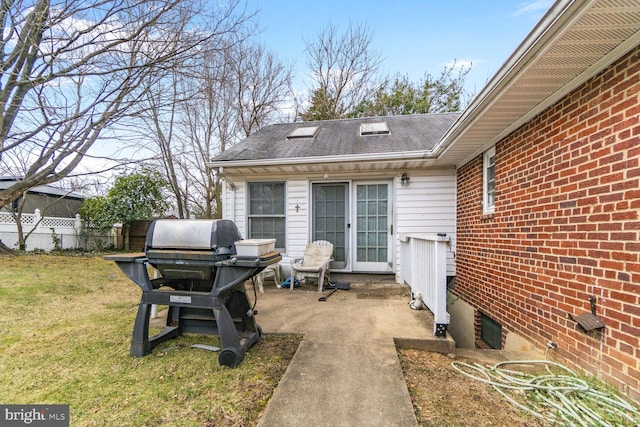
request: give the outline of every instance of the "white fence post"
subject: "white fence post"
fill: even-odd
[[[75,215],[75,235],[76,233],[75,240],[75,247],[79,249],[81,242],[82,222],[80,214],[79,213]]]
[[[41,218],[41,213],[40,209],[35,209],[34,214],[34,224],[39,230],[40,226],[42,217]]]

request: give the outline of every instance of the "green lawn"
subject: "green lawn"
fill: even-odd
[[[188,347],[195,343],[218,345],[217,337],[188,335],[162,344],[146,357],[134,358],[129,355],[129,343],[141,290],[112,263],[96,256],[21,255],[17,256],[0,256],[0,386],[0,404],[69,404],[71,425],[155,426],[254,425],[286,368],[300,341],[300,337],[267,335],[247,353],[243,362],[235,370],[219,366],[216,353]]]

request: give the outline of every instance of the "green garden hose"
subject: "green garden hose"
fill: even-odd
[[[502,361],[490,367],[462,362],[452,362],[452,367],[464,375],[473,379],[490,385],[515,406],[536,416],[554,423],[570,426],[595,427],[620,426],[640,427],[640,410],[617,395],[596,385],[591,385],[587,380],[577,377],[575,373],[561,364],[547,360]],[[544,365],[548,374],[535,375],[503,368],[509,365]]]

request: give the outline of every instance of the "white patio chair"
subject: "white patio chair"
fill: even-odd
[[[291,290],[293,290],[296,276],[313,277],[318,277],[318,291],[321,292],[325,278],[329,283],[330,277],[330,263],[333,259],[333,244],[327,241],[322,240],[318,240],[307,245],[305,251],[303,258],[299,259],[293,260],[291,264]]]
[[[263,284],[265,279],[269,278],[273,278],[276,285],[280,284],[281,281],[280,266],[277,262],[268,266],[261,272],[255,277],[260,288],[263,289]]]

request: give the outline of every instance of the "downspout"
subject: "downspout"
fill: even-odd
[[[236,214],[236,193],[237,195],[236,188],[237,188],[232,182],[228,187],[231,191],[232,192],[231,205],[232,205],[230,214],[234,223],[238,222],[237,221]]]

